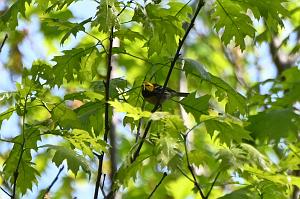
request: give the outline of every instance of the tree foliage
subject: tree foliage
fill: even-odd
[[[20,0],[5,2],[0,13],[0,41],[7,33],[8,39],[3,40],[0,53],[1,64],[9,71],[14,82],[14,89],[0,92],[1,159],[2,164],[0,185],[4,195],[9,198],[33,198],[37,197],[68,198],[77,197],[78,181],[86,182],[91,197],[112,198],[117,194],[125,198],[220,198],[224,199],[245,198],[297,198],[300,185],[299,135],[300,131],[300,71],[299,67],[300,25],[300,2],[295,0],[246,0],[182,1],[178,0],[128,1],[109,0],[91,1],[61,0]],[[158,83],[176,90],[186,90],[191,93],[183,99],[174,98],[165,102],[161,107],[145,102],[141,95],[141,86],[145,80]],[[76,14],[84,5],[90,5],[83,17]],[[3,130],[15,120],[14,133]],[[55,167],[61,169],[55,178]],[[28,64],[28,57],[34,57]],[[63,171],[63,164],[69,172]],[[43,49],[40,53],[35,47]]]

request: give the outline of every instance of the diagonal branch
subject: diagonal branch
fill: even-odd
[[[5,36],[1,44],[0,49],[0,54],[1,52],[3,47],[8,37],[8,34],[5,34]]]
[[[53,186],[57,181],[59,176],[63,170],[64,168],[64,166],[62,166],[59,170],[59,171],[54,179],[47,189],[43,197],[44,199],[45,197],[50,191]]]
[[[184,147],[186,156],[187,164],[189,170],[193,178],[194,185],[195,185],[199,192],[202,199],[206,199],[206,198],[198,182],[197,181],[196,177],[193,170],[192,166],[189,159],[187,147],[187,139],[188,133],[183,135],[184,141]]]
[[[156,185],[154,189],[148,197],[147,199],[150,199],[153,195],[157,189],[161,184],[164,179],[167,175],[167,174],[168,173],[164,172],[162,177],[158,184]]]
[[[214,179],[214,180],[206,196],[205,195],[205,199],[208,199],[209,196],[218,178],[221,173],[221,171],[218,171],[218,172],[215,178]]]
[[[179,57],[181,56],[180,52],[185,41],[190,32],[194,25],[196,19],[201,9],[204,5],[205,4],[204,0],[199,0],[197,7],[189,25],[182,39],[179,40],[179,44],[177,49],[170,66],[167,76],[160,94],[158,102],[154,107],[151,112],[153,113],[157,111],[160,106],[159,102],[162,97],[163,93],[164,93],[173,70]],[[152,122],[150,119],[147,124],[142,138],[138,146],[131,159],[131,162],[134,162],[137,158],[144,143],[145,139],[146,138],[152,123]]]
[[[12,195],[10,193],[0,186],[0,189],[7,195],[11,198],[12,198]]]

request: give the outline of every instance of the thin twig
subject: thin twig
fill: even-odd
[[[98,162],[99,166],[98,164],[97,178],[95,188],[94,198],[97,198],[98,196],[98,195],[100,184],[101,177],[102,171],[103,151],[101,155],[98,154],[94,152],[94,155],[98,158]],[[106,196],[105,193],[102,189],[102,188],[101,186],[101,191],[103,191],[102,193],[105,199]]]
[[[0,186],[0,189],[7,195],[11,198],[12,198],[12,195],[5,190],[5,189]]]
[[[90,32],[84,31],[83,30],[84,33],[98,41],[97,44],[100,44],[101,48],[102,47],[106,54],[107,54],[107,51],[104,45],[103,46],[103,41],[102,41],[98,38],[92,34],[88,33]]]
[[[104,186],[106,178],[106,174],[103,174],[103,178],[101,186],[100,184],[100,189],[104,197],[105,199],[106,197],[106,195],[104,191]]]
[[[0,141],[3,142],[11,143],[16,144],[22,145],[22,143],[20,143],[16,141],[15,142],[12,138],[12,140],[4,139],[0,138]]]
[[[209,190],[206,196],[205,195],[205,199],[208,199],[209,196],[218,178],[221,172],[221,170],[219,171],[218,172]]]
[[[1,52],[3,47],[8,37],[8,34],[5,34],[5,36],[0,47],[0,54]]]
[[[27,102],[29,95],[30,90],[26,95],[25,98],[24,102],[24,106],[22,122],[22,140],[20,156],[19,156],[16,168],[13,174],[14,178],[13,185],[12,199],[15,199],[16,193],[17,181],[19,174],[19,168],[22,160],[23,154],[25,150],[24,148],[26,140],[25,137],[25,122],[27,107]],[[30,89],[31,91],[31,88]]]
[[[193,179],[192,179],[185,173],[183,171],[178,165],[177,168],[188,180],[189,180],[193,183],[194,183]]]
[[[57,181],[59,176],[63,170],[64,168],[64,166],[62,166],[59,170],[56,176],[47,189],[43,197],[44,199],[45,195],[47,195],[50,191],[51,189]]]
[[[187,142],[187,138],[188,134],[184,134],[186,135],[183,135],[184,141],[184,147],[186,156],[187,164],[189,170],[193,178],[194,185],[195,185],[199,192],[202,199],[206,199],[206,198],[198,182],[197,181],[196,177],[193,170],[191,163],[190,165],[189,155],[188,157]]]
[[[157,189],[161,184],[164,179],[167,175],[167,174],[168,173],[164,172],[162,177],[157,185],[156,185],[154,189],[148,197],[148,199],[150,199]]]
[[[172,61],[164,84],[160,94],[159,96],[159,100],[157,100],[157,104],[154,107],[151,112],[153,113],[160,107],[160,103],[159,102],[163,95],[167,86],[169,80],[171,76],[173,70],[176,64],[177,60],[180,56],[180,52],[183,45],[191,29],[193,28],[195,20],[199,13],[201,9],[204,5],[204,0],[199,0],[196,10],[192,19],[182,39],[180,41],[179,39],[179,44],[176,52],[174,57]],[[131,159],[131,162],[134,162],[139,155],[141,149],[144,143],[146,137],[148,133],[151,126],[152,120],[149,120],[147,124],[142,138],[138,146]]]
[[[133,1],[132,0],[128,2],[127,3],[117,15],[118,18],[122,13]]]
[[[107,60],[107,71],[105,85],[105,116],[104,120],[105,124],[105,130],[103,139],[107,144],[108,139],[108,135],[110,130],[110,123],[111,125],[109,118],[109,104],[108,102],[110,98],[109,94],[110,92],[110,82],[112,67],[112,54],[113,42],[114,34],[113,36],[114,31],[114,27],[112,25],[110,32],[109,40],[109,44]],[[104,152],[101,153],[99,160],[99,164],[97,178],[95,188],[94,199],[97,199],[99,190],[100,182],[102,174],[102,168],[104,156]]]

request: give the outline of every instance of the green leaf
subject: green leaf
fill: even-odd
[[[92,101],[96,101],[96,100],[100,101],[105,98],[104,97],[104,96],[98,93],[91,91],[84,91],[80,92],[66,94],[64,97],[64,100],[78,100],[82,101],[86,99],[88,99]]]
[[[290,185],[300,186],[300,178],[295,176],[291,176],[286,174],[281,174],[277,172],[275,173],[276,172],[261,170],[254,167],[246,166],[244,168],[244,172],[246,172],[254,176],[254,178],[263,179],[283,186]]]
[[[222,30],[222,41],[227,45],[231,40],[235,39],[236,47],[238,44],[243,51],[245,48],[245,41],[246,36],[254,38],[256,30],[253,27],[253,22],[249,15],[249,10],[251,10],[254,17],[259,21],[261,17],[266,24],[266,28],[273,33],[278,33],[279,26],[284,27],[283,18],[289,16],[288,9],[284,8],[282,4],[287,1],[275,0],[268,0],[259,2],[255,0],[245,0],[241,1],[235,0],[217,0],[215,3],[215,12],[213,16],[217,19],[215,26],[216,31],[219,32]],[[264,35],[260,36],[268,35],[268,32],[264,32]]]
[[[127,39],[127,40],[131,41],[135,41],[136,39],[141,40],[145,40],[145,37],[141,34],[139,32],[133,31],[129,29],[122,29],[120,30],[119,30],[115,32],[114,31],[114,36],[120,39],[121,40]]]
[[[219,138],[222,143],[226,143],[229,147],[231,145],[233,141],[240,143],[244,140],[252,140],[252,137],[250,136],[250,132],[246,130],[241,126],[237,124],[227,121],[223,121],[216,119],[209,119],[204,121],[206,128],[208,133],[212,136],[214,135],[215,131],[219,134],[215,135]]]
[[[85,154],[92,158],[94,157],[93,152],[94,149],[97,153],[107,152],[107,148],[106,150],[107,145],[104,141],[94,136],[92,136],[86,131],[78,129],[74,129],[73,131],[65,136],[66,138],[75,148],[79,149]]]
[[[74,111],[67,107],[63,104],[60,104],[53,109],[51,113],[52,117],[52,119],[60,125],[60,127],[61,127],[65,129],[76,128],[80,128],[81,126],[81,124],[79,119]]]
[[[300,74],[300,70],[296,67],[292,67],[292,68],[286,70],[282,72],[281,79],[283,79],[283,81],[279,83],[278,87],[279,86],[282,87],[282,91],[284,92],[284,96],[280,98],[279,98],[274,102],[271,104],[274,106],[280,106],[284,108],[290,107],[291,109],[297,101],[300,101],[300,82],[299,78]]]
[[[123,163],[119,169],[115,177],[119,182],[120,183],[115,183],[114,186],[120,186],[118,185],[128,186],[129,181],[133,178],[135,180],[137,177],[138,172],[143,169],[143,162],[148,159],[151,156],[142,154],[137,157],[137,159],[132,163],[128,163],[131,161],[128,159],[125,161]],[[118,187],[113,187],[116,188]]]
[[[77,0],[51,0],[50,2],[53,4],[50,6],[49,7],[46,11],[46,12],[50,12],[55,10],[58,11],[56,10],[61,10],[66,7],[67,7],[73,3],[74,2],[79,1]],[[45,3],[43,0],[41,3]]]
[[[290,197],[285,193],[287,192],[287,188],[286,184],[282,185],[282,184],[275,183],[271,181],[267,180],[262,180],[264,181],[261,181],[256,185],[261,193],[261,196],[262,194],[263,198],[270,199],[276,198],[277,199],[285,199]]]
[[[258,113],[257,115],[253,115],[249,117],[250,126],[248,124],[247,129],[252,132],[253,137],[264,140],[269,139],[273,139],[278,141],[282,138],[292,137],[297,137],[297,133],[299,129],[300,120],[300,116],[294,113],[292,109],[281,109],[277,110],[271,110],[263,112]]]
[[[176,154],[178,154],[180,150],[179,151],[180,146],[178,142],[178,140],[168,136],[164,136],[157,140],[157,145],[155,148],[157,160],[162,163],[162,166],[167,166]]]
[[[146,111],[142,111],[140,107],[134,107],[129,104],[125,102],[120,102],[116,100],[114,101],[110,101],[109,104],[114,108],[116,112],[122,112],[126,113],[126,116],[129,117],[133,118],[135,120],[139,120],[141,118],[145,117],[147,118],[151,116],[151,112]]]
[[[63,51],[64,54],[60,56],[56,56],[51,60],[57,63],[51,68],[52,76],[49,75],[49,71],[48,67],[44,68],[47,70],[47,75],[44,75],[45,78],[49,77],[52,79],[47,79],[47,83],[53,88],[56,84],[59,88],[64,82],[62,81],[65,80],[68,82],[76,80],[82,81],[86,80],[90,81],[95,76],[97,64],[99,63],[99,59],[100,55],[98,50],[95,45],[85,48],[74,48],[71,50],[67,50]]]
[[[63,51],[64,55],[60,56],[55,56],[52,61],[55,61],[56,63],[53,68],[54,77],[54,81],[48,83],[53,87],[54,85],[58,85],[59,86],[63,84],[64,77],[68,82],[75,80],[75,75],[81,68],[80,66],[81,60],[86,54],[85,50],[81,48],[75,48],[71,50],[67,50]]]
[[[227,169],[232,168],[237,169],[247,162],[245,151],[244,151],[241,149],[234,146],[230,147],[231,148],[225,146],[221,147],[217,153],[217,156],[218,160],[221,160],[220,167],[223,169]]]
[[[184,133],[187,129],[184,125],[183,119],[177,115],[168,114],[167,116],[161,119],[161,120],[163,123],[167,133],[173,137],[179,137],[180,133]],[[155,114],[154,112],[152,115]],[[176,135],[177,133],[177,136],[173,136]],[[151,118],[152,120],[152,117]]]
[[[33,167],[31,151],[32,149],[38,151],[37,142],[41,140],[40,131],[36,128],[29,125],[24,124],[25,126],[25,131],[23,135],[19,135],[12,140],[15,144],[10,152],[8,157],[5,162],[3,172],[5,179],[9,179],[10,183],[13,184],[16,170],[18,169],[17,189],[19,189],[22,194],[25,194],[27,191],[32,189],[33,183],[37,183],[37,177],[39,174],[37,170]],[[23,141],[23,136],[25,137]],[[21,144],[24,143],[24,146]],[[20,164],[18,165],[19,160]]]
[[[290,15],[288,11],[282,4],[288,1],[284,0],[266,0],[262,2],[262,1],[251,0],[243,1],[232,0],[234,4],[239,4],[243,9],[245,13],[250,9],[257,20],[260,20],[260,18],[263,18],[266,24],[266,28],[271,32],[276,33],[278,32],[279,26],[284,27],[283,19],[289,16]]]
[[[225,195],[226,196],[219,197],[219,199],[261,199],[261,198],[258,191],[256,190],[254,186],[250,185],[243,188],[238,189],[230,193]]]
[[[76,37],[77,33],[81,31],[85,31],[85,29],[84,25],[87,23],[91,22],[91,19],[93,18],[89,18],[79,23],[73,23],[68,21],[64,21],[59,19],[53,18],[44,18],[43,21],[44,24],[48,26],[54,28],[59,32],[61,33],[65,33],[65,34],[61,40],[61,45],[63,45],[65,41],[71,34],[75,37]]]
[[[72,171],[75,175],[76,176],[78,172],[80,167],[87,173],[90,175],[91,173],[89,166],[87,163],[87,160],[82,156],[78,154],[73,150],[70,149],[70,148],[63,146],[47,145],[43,146],[46,147],[51,150],[55,150],[55,152],[54,156],[52,160],[56,165],[58,167],[62,164],[64,160],[66,160],[68,167],[68,169]]]
[[[146,5],[144,12],[146,13],[146,17],[143,19],[141,19],[142,15],[143,14],[139,13],[141,15],[135,15],[135,20],[143,22],[144,27],[146,35],[147,33],[148,41],[143,45],[148,48],[148,57],[150,57],[156,53],[158,55],[162,57],[164,56],[168,57],[173,56],[177,48],[178,41],[178,37],[182,37],[184,33],[182,26],[185,21],[191,13],[191,8],[187,5],[173,2],[168,4],[168,9],[156,4],[150,4]],[[136,18],[139,17],[139,19]]]
[[[253,165],[262,169],[268,169],[268,167],[270,164],[270,163],[267,157],[264,155],[253,146],[249,144],[243,143],[242,142],[239,146],[239,148],[243,150],[245,152],[246,158],[247,159],[249,164],[252,165]]]
[[[211,97],[210,95],[205,95],[197,98],[196,96],[196,92],[192,92],[194,93],[191,93],[186,97],[181,100],[180,103],[188,113],[192,113],[195,119],[198,121],[200,120],[200,116],[203,114],[208,114],[209,105],[209,101]]]
[[[185,63],[184,64],[184,71],[186,72],[187,76],[190,75],[194,76],[202,81],[206,82],[210,85],[217,89],[217,93],[216,91],[215,96],[220,98],[219,101],[223,99],[225,94],[227,98],[227,102],[225,107],[225,111],[230,114],[238,115],[240,114],[245,115],[247,111],[246,100],[242,95],[237,92],[228,84],[223,80],[220,78],[213,75],[206,71],[202,65],[196,61],[191,59],[184,59]]]
[[[222,28],[222,38],[221,38],[225,45],[229,44],[229,43],[234,37],[236,45],[236,46],[240,46],[241,50],[245,50],[245,42],[244,40],[246,36],[248,36],[252,38],[254,38],[255,34],[255,30],[253,27],[252,22],[250,18],[246,13],[242,12],[241,6],[235,1],[227,0],[217,0],[215,4],[215,12],[213,16],[214,17],[218,19],[217,23],[215,24],[215,28],[218,33]]]
[[[96,18],[93,21],[92,25],[95,26],[99,26],[98,28],[99,32],[108,33],[111,31],[111,27],[116,27],[114,28],[119,29],[119,22],[117,16],[116,7],[115,7],[117,3],[115,0],[102,0],[97,8]]]
[[[110,80],[110,96],[112,99],[117,98],[119,97],[121,93],[125,92],[128,83],[127,80],[125,80],[121,78],[115,78]],[[104,95],[105,93],[105,86],[103,81],[93,81],[91,84],[91,86],[95,91],[100,93]]]
[[[9,108],[9,109],[5,111],[0,114],[0,129],[2,125],[2,123],[4,120],[8,120],[11,116],[15,110],[15,108]]]
[[[85,130],[91,133],[93,133],[97,136],[101,134],[99,133],[102,132],[104,127],[103,127],[104,107],[104,103],[99,102],[95,101],[97,102],[88,102],[73,111],[77,114],[77,116],[80,121],[81,125],[81,129]]]
[[[19,12],[23,17],[27,17],[25,15],[25,10],[26,4],[31,4],[32,0],[17,0],[19,1],[15,1],[15,3],[11,5],[11,7],[1,16],[0,17],[0,27],[2,30],[7,29],[13,30],[13,32],[18,25],[18,16]]]
[[[220,166],[224,169],[240,169],[243,171],[242,167],[246,165],[249,166],[249,165],[263,170],[269,170],[271,165],[270,162],[266,156],[261,153],[256,149],[252,146],[248,144],[243,143],[239,145],[233,145],[229,147],[224,146],[220,148],[217,154],[218,159],[222,161],[221,162]]]

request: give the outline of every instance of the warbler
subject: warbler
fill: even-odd
[[[186,93],[178,92],[174,90],[167,87],[166,87],[164,92],[162,95],[161,94],[162,90],[163,90],[163,86],[159,85],[155,83],[152,83],[145,81],[142,86],[142,94],[145,100],[152,104],[157,104],[157,103],[161,105],[163,102],[175,96],[181,97],[185,97],[190,93]],[[161,98],[160,99],[160,94],[161,96]]]

